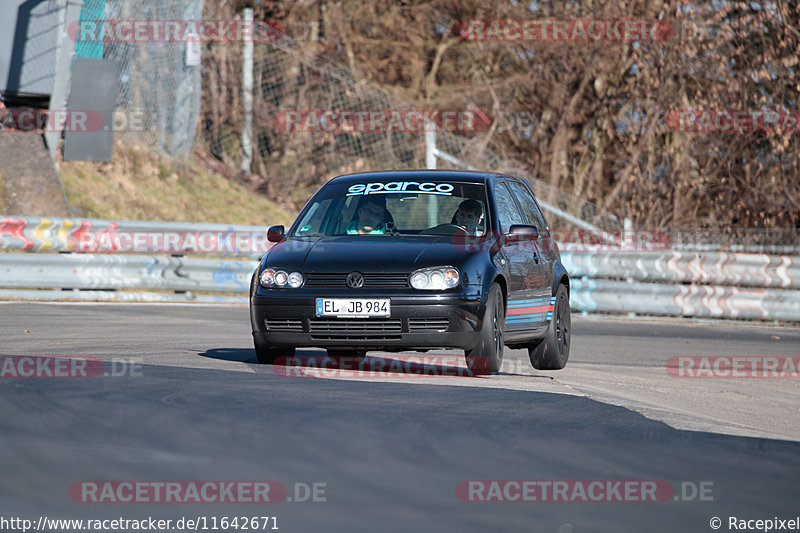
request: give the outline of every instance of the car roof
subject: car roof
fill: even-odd
[[[342,175],[334,178],[327,183],[346,183],[361,182],[372,179],[383,181],[387,180],[391,181],[424,180],[433,182],[444,181],[457,181],[477,183],[486,183],[489,178],[494,177],[507,177],[504,175],[493,172],[479,171],[439,170],[426,169],[424,170],[405,170],[377,171],[357,173]]]

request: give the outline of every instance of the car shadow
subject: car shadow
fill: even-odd
[[[198,356],[227,361],[239,362],[246,363],[258,363],[254,348],[217,348],[215,349],[210,349],[202,352],[198,352]]]
[[[201,357],[205,357],[213,359],[251,364],[258,364],[257,357],[254,348],[217,348],[201,351],[196,354]],[[297,355],[310,357],[317,356],[326,356],[325,350],[305,349],[297,349],[296,352]]]
[[[259,365],[253,348],[216,348],[197,353],[202,357],[257,365],[265,370],[273,367],[275,373],[288,376],[300,373],[311,376],[326,377],[380,377],[380,375],[426,377],[484,377],[488,375],[531,377],[539,377],[534,375],[505,371],[489,373],[474,372],[459,363],[464,360],[462,355],[427,355],[423,353],[411,353],[368,355],[361,359],[355,356],[329,356],[325,350],[310,348],[297,348],[294,356],[281,356],[271,365]]]

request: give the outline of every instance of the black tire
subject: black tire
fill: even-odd
[[[468,367],[474,374],[482,374],[499,371],[502,365],[504,341],[504,330],[506,310],[502,291],[497,283],[493,283],[490,287],[480,333],[480,339],[477,345],[471,349],[465,351],[465,356]]]
[[[266,345],[262,344],[257,341],[254,341],[254,346],[258,361],[261,364],[274,364],[278,358],[291,359],[295,354],[295,347],[287,347]]]
[[[557,290],[553,316],[544,338],[536,341],[528,347],[530,361],[534,369],[541,370],[559,370],[564,368],[568,361],[571,338],[571,318],[568,293],[566,286],[560,284]]]

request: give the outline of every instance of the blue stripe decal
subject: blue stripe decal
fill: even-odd
[[[541,312],[528,314],[507,316],[505,322],[508,327],[515,328],[520,328],[528,326],[540,324],[550,319],[544,316],[553,314],[549,312],[541,311]],[[542,307],[555,302],[555,297],[542,297],[522,300],[518,300],[508,303],[507,309],[516,309],[530,307]]]
[[[547,300],[544,298],[539,298],[541,299],[523,300],[509,302],[509,307],[526,307],[535,304],[540,304],[545,302]]]
[[[529,316],[510,318],[506,319],[506,324],[521,323],[543,321],[545,317],[542,315],[527,315]]]

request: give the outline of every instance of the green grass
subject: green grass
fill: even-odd
[[[295,215],[277,204],[222,176],[208,172],[192,161],[178,165],[166,159],[160,159],[142,148],[116,146],[112,163],[61,162],[59,168],[69,202],[76,216],[107,219],[201,222],[268,226],[274,224],[289,224]]]

